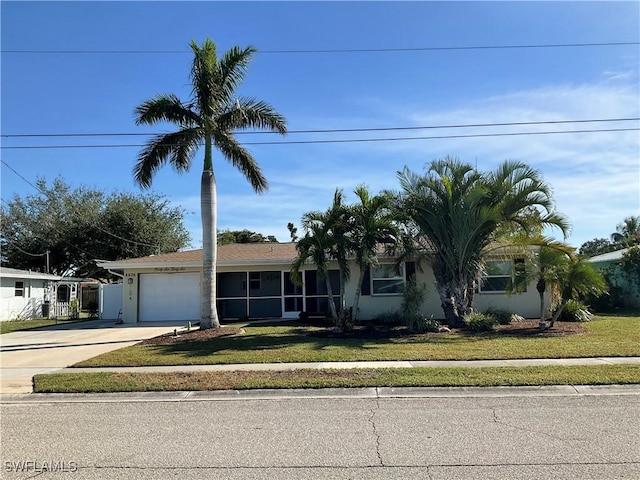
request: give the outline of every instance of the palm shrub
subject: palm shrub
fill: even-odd
[[[593,314],[589,311],[589,307],[580,301],[571,299],[572,300],[567,301],[564,307],[558,317],[558,321],[573,322],[585,322],[589,321],[593,318]],[[560,302],[556,302],[552,307],[552,314],[555,315],[560,306]]]
[[[464,316],[464,323],[469,330],[476,331],[493,331],[498,322],[497,318],[491,314],[476,312],[470,312]]]
[[[495,307],[489,307],[483,312],[487,315],[493,316],[497,321],[500,325],[506,325],[510,324],[513,318],[513,314],[507,310]]]
[[[458,326],[467,314],[471,313],[476,283],[491,245],[495,244],[502,231],[512,230],[530,235],[547,227],[558,227],[564,234],[569,227],[564,217],[555,212],[550,186],[544,181],[540,173],[523,163],[515,161],[505,161],[494,170],[486,173],[480,172],[472,166],[455,159],[447,158],[432,162],[424,175],[415,174],[405,167],[398,175],[402,189],[399,200],[399,211],[409,220],[408,224],[418,232],[418,241],[426,245],[424,250],[429,252],[437,290],[447,322],[450,326]]]

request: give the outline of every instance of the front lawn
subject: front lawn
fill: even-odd
[[[146,391],[193,391],[263,389],[372,387],[377,386],[401,387],[436,386],[442,387],[465,386],[585,385],[640,384],[640,365],[606,365],[602,366],[549,366],[527,367],[453,368],[413,368],[324,370],[204,372],[190,373],[113,373],[109,372],[48,374],[36,375],[34,379],[34,393],[90,393]]]
[[[579,334],[555,336],[544,333],[529,335],[490,333],[466,333],[406,335],[389,338],[347,338],[312,336],[323,329],[294,323],[247,326],[243,335],[223,336],[206,340],[154,345],[137,345],[110,352],[74,365],[78,367],[174,365],[250,363],[410,360],[462,360],[485,359],[552,358],[615,356],[640,356],[640,316],[603,316],[583,325],[586,332]]]
[[[72,320],[49,319],[45,318],[41,319],[25,320],[9,320],[0,322],[0,334],[10,333],[16,331],[30,330],[43,327],[73,323],[95,319],[86,317]]]

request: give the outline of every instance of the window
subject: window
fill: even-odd
[[[397,267],[391,264],[383,264],[371,267],[371,291],[372,295],[399,295],[403,293],[405,277],[404,272],[404,265]]]
[[[259,290],[261,287],[261,276],[260,272],[249,272],[249,286],[250,290]]]
[[[16,281],[15,284],[15,291],[14,295],[17,297],[24,297],[25,295],[24,282],[22,281]]]
[[[502,260],[488,261],[486,266],[487,270],[487,277],[479,282],[480,286],[480,292],[486,293],[489,292],[495,292],[502,293],[513,288],[514,282],[517,284],[524,280],[524,259],[516,259],[512,260]],[[526,291],[526,286],[524,286],[517,291]]]

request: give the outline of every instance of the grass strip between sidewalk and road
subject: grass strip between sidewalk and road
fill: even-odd
[[[110,372],[43,374],[34,376],[34,393],[95,393],[118,392],[236,390],[259,389],[326,388],[357,387],[407,387],[500,386],[591,385],[640,384],[640,365],[603,365],[599,366],[551,366],[517,367],[453,368],[412,368],[295,370],[285,371],[246,371],[179,373],[116,373]]]
[[[584,324],[585,334],[547,336],[543,334],[532,336],[506,335],[495,332],[484,333],[418,334],[387,338],[339,338],[313,335],[327,329],[293,323],[247,325],[245,334],[213,338],[201,341],[190,341],[160,345],[136,345],[113,351],[73,365],[75,367],[102,367],[180,365],[356,361],[433,360],[472,360],[495,359],[602,357],[619,356],[640,356],[640,315],[599,317]]]

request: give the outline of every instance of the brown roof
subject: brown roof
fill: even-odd
[[[288,243],[245,243],[231,244],[218,246],[217,257],[217,264],[240,264],[283,263],[287,264],[292,263],[296,256],[296,243],[290,242]],[[131,267],[136,265],[177,264],[197,265],[203,263],[202,249],[176,252],[122,260],[104,263],[99,265],[108,268],[122,268],[127,266]]]

